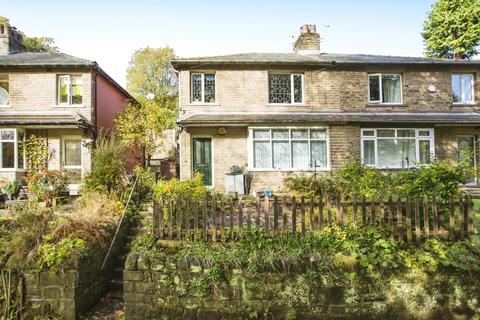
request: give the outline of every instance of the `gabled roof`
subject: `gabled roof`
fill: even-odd
[[[79,58],[63,53],[18,53],[16,54],[0,55],[0,67],[87,67],[87,68],[93,65],[95,62],[84,59]]]
[[[198,126],[221,125],[243,125],[263,123],[310,123],[314,122],[323,123],[355,123],[359,124],[363,123],[416,124],[475,124],[480,125],[480,113],[472,112],[461,113],[459,112],[196,112],[185,115],[179,118],[177,122],[182,125]]]
[[[310,54],[288,53],[244,53],[242,54],[237,54],[217,56],[186,58],[180,58],[174,59],[172,63],[176,67],[183,67],[205,65],[259,65],[263,64],[286,65],[299,65],[312,66],[333,65],[337,64],[342,65],[394,64],[435,65],[471,65],[480,66],[480,60],[462,60],[415,57],[374,55],[360,54],[340,54],[330,53]]]

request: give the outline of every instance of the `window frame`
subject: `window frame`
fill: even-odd
[[[364,141],[374,141],[374,149],[375,153],[374,158],[374,164],[365,164],[366,166],[375,168],[384,169],[402,169],[413,168],[423,166],[428,166],[431,164],[420,164],[410,163],[409,166],[378,166],[378,140],[387,140],[392,139],[397,140],[408,140],[413,138],[415,141],[415,155],[416,159],[415,162],[418,162],[420,158],[420,141],[430,141],[430,156],[435,159],[435,133],[434,128],[361,128],[360,139],[361,159],[363,164],[365,158]],[[395,130],[395,137],[378,137],[377,130]],[[398,137],[398,130],[415,130],[415,137]],[[364,131],[374,131],[374,136],[364,136]],[[427,131],[430,133],[429,136],[420,136],[419,133],[421,131]]]
[[[84,162],[82,150],[83,146],[83,140],[81,136],[62,136],[62,140],[61,144],[62,148],[62,168],[67,169],[81,169],[83,172],[83,166]],[[66,165],[66,141],[68,140],[79,140],[80,142],[80,165]]]
[[[403,96],[403,75],[400,73],[368,73],[367,81],[368,83],[368,102],[369,104],[378,105],[400,105],[404,103]],[[383,78],[384,74],[386,76],[399,76],[400,78],[400,102],[383,102]],[[381,100],[371,100],[370,97],[370,77],[374,77],[372,76],[378,76],[379,78],[379,99]]]
[[[216,72],[193,72],[191,73],[190,74],[190,103],[193,104],[208,104],[213,105],[217,104],[217,81]],[[215,92],[214,101],[212,102],[205,102],[205,75],[207,74],[213,74],[215,78],[215,86],[214,84]],[[193,83],[192,79],[194,75],[201,75],[201,101],[194,101],[193,98]]]
[[[268,126],[266,127],[248,127],[248,167],[250,171],[281,172],[312,172],[316,171],[321,172],[331,171],[330,154],[330,131],[328,126],[296,126],[280,127]],[[281,168],[273,168],[273,141],[288,141],[290,150],[289,163],[293,165],[292,152],[292,141],[308,141],[309,163],[311,163],[311,141],[325,141],[326,147],[326,166],[322,167],[294,168],[295,167]],[[269,156],[270,167],[262,168],[254,168],[254,141],[268,141],[270,145],[270,158]],[[291,130],[303,130],[308,130],[308,138],[302,139],[291,139]],[[289,134],[288,139],[272,139],[272,130],[288,130]],[[266,139],[254,139],[253,134],[254,130],[270,130],[270,138]],[[320,139],[310,138],[310,130],[325,130],[325,139]]]
[[[269,72],[267,76],[267,99],[268,105],[305,105],[305,80],[304,73],[300,73],[296,72],[297,73],[279,72]],[[278,103],[270,102],[270,84],[269,86],[270,78],[269,80],[270,75],[289,75],[290,77],[290,82],[291,88],[290,92],[291,98],[291,102],[289,103]],[[301,98],[301,102],[294,102],[294,76],[300,76],[301,78],[301,87],[302,93]]]
[[[466,105],[475,104],[475,75],[472,73],[452,73],[451,76],[452,99],[452,103],[455,105]],[[456,76],[460,76],[460,95],[461,101],[457,102],[453,101],[454,94],[453,89],[453,77]],[[471,92],[472,100],[470,101],[465,101],[464,98],[465,94],[463,78],[465,76],[470,76],[471,78]]]
[[[0,80],[0,82],[7,82],[8,86],[8,100],[6,104],[0,104],[0,108],[6,108],[10,107],[10,74],[6,73],[1,73],[0,75],[6,75],[7,80]]]
[[[58,74],[57,77],[57,105],[62,106],[83,106],[84,90],[84,85],[83,78],[81,74]],[[72,77],[80,77],[81,81],[82,95],[82,103],[76,104],[72,103],[72,96],[73,98],[72,89]],[[60,93],[61,95],[61,89],[60,87],[61,83],[60,79],[62,78],[67,78],[68,80],[68,97],[67,102],[61,102]]]
[[[26,171],[26,154],[25,149],[26,135],[25,131],[19,128],[6,127],[2,127],[0,130],[13,130],[14,132],[14,140],[2,140],[0,134],[0,145],[4,143],[4,142],[9,143],[14,143],[14,167],[10,168],[4,168],[0,167],[0,172],[6,172],[17,171],[21,172]],[[20,130],[24,134],[23,137],[23,143],[24,148],[23,157],[23,168],[19,168],[18,163],[18,155],[19,157],[18,147],[19,142],[18,138]],[[2,152],[0,147],[0,160],[4,160],[1,158],[3,157]]]

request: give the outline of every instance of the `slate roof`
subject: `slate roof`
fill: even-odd
[[[0,67],[88,67],[92,66],[95,62],[80,58],[79,58],[63,53],[16,53],[18,54],[0,55]]]
[[[0,125],[14,125],[37,126],[61,126],[70,125],[78,127],[83,127],[87,128],[93,125],[77,112],[63,111],[0,111]]]
[[[226,112],[219,113],[210,112],[204,113],[192,113],[179,118],[178,123],[182,125],[190,125],[209,126],[229,124],[232,125],[243,125],[263,123],[310,123],[314,122],[325,123],[364,123],[409,124],[476,124],[480,125],[480,113],[472,112],[463,113],[445,112],[375,112],[301,112]]]
[[[175,67],[205,65],[205,64],[226,65],[248,65],[263,64],[286,65],[303,65],[310,66],[333,65],[337,64],[346,65],[390,64],[441,65],[471,65],[480,66],[480,60],[462,60],[430,58],[398,56],[393,56],[358,54],[339,54],[331,53],[309,54],[287,53],[244,53],[242,54],[237,54],[217,56],[186,58],[180,58],[174,59],[172,63]]]

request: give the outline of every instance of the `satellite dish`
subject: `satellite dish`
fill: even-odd
[[[7,105],[9,100],[9,95],[8,91],[4,88],[0,87],[0,105]]]

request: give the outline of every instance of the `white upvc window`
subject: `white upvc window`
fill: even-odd
[[[0,128],[0,171],[4,171],[21,170],[25,169],[25,134],[23,130],[12,128]]]
[[[454,104],[473,104],[475,100],[474,95],[474,74],[452,74],[452,96]]]
[[[215,103],[216,99],[216,77],[215,73],[191,73],[191,103]]]
[[[59,75],[58,78],[58,95],[57,99],[59,105],[81,105],[83,98],[83,81],[81,75]]]
[[[278,73],[271,73],[268,75],[269,103],[274,104],[304,104],[304,75],[297,73],[292,74]]]
[[[9,103],[9,75],[7,74],[0,74],[0,107],[8,107]]]
[[[329,146],[328,129],[324,127],[313,128],[309,127],[275,128],[270,128],[261,127],[257,128],[249,128],[249,168],[254,171],[272,171],[276,170],[297,171],[325,170],[329,170]]]
[[[383,168],[406,168],[430,164],[435,155],[434,142],[434,130],[429,128],[425,129],[387,128],[370,129],[365,128],[361,130],[361,157],[364,164],[368,166]]]
[[[400,74],[383,74],[380,73],[376,74],[368,74],[369,103],[374,104],[400,104],[403,102],[402,91],[402,80]]]

